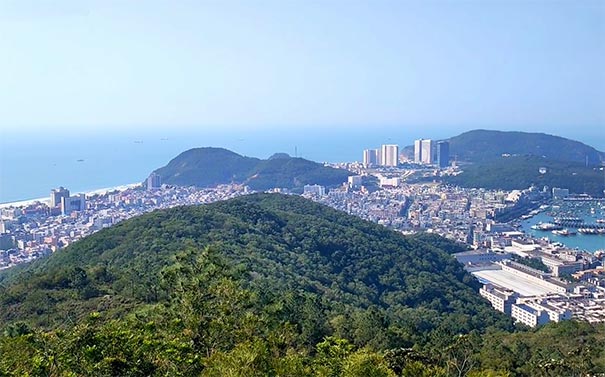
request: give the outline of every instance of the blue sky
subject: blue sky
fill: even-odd
[[[564,134],[603,135],[605,108],[605,1],[395,1],[289,1],[41,1],[0,1],[0,129],[17,134],[47,130],[102,131],[164,128],[218,130],[308,128],[361,129],[379,127],[388,129],[465,130],[475,128],[513,129]]]

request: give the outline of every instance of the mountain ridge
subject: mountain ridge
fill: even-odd
[[[210,187],[222,184],[238,183],[248,185],[251,189],[261,191],[273,188],[285,188],[300,191],[305,184],[318,184],[329,187],[336,186],[346,182],[348,176],[354,174],[346,170],[328,167],[312,161],[301,158],[293,157],[283,153],[276,154],[266,160],[243,156],[223,148],[204,147],[195,148],[182,152],[163,167],[157,169],[153,172],[160,175],[163,183],[184,186]]]
[[[605,161],[605,152],[599,151],[593,147],[578,141],[550,134],[518,131],[506,131],[479,129],[474,129],[443,140],[450,142],[450,156],[455,156],[459,162],[485,162],[507,155],[535,156],[557,161],[584,163],[588,162],[588,166],[597,166]],[[413,159],[414,145],[404,147],[404,152],[408,157]]]

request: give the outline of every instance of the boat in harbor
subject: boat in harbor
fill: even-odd
[[[535,230],[545,231],[562,230],[563,228],[562,226],[552,223],[543,223],[541,222],[530,227]]]
[[[579,228],[577,231],[582,234],[590,235],[594,235],[601,234],[599,229],[593,228]]]
[[[576,232],[572,231],[571,231],[568,229],[563,229],[561,230],[553,230],[552,233],[553,234],[561,236],[569,236],[576,235]]]

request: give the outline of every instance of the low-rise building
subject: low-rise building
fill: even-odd
[[[496,310],[511,315],[512,306],[516,301],[519,296],[519,294],[509,289],[497,286],[493,284],[485,284],[480,290],[480,295],[488,300]]]

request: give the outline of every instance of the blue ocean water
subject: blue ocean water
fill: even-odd
[[[169,129],[123,133],[51,133],[17,136],[11,135],[0,137],[0,203],[46,197],[53,187],[64,186],[74,192],[82,192],[131,183],[142,182],[151,171],[166,164],[180,153],[191,148],[208,146],[223,147],[243,155],[261,158],[267,158],[278,151],[320,162],[360,161],[363,149],[376,148],[385,143],[396,143],[403,146],[412,144],[414,139],[422,137],[445,138],[449,133],[439,135],[423,133],[420,128],[414,132],[393,130],[359,129],[350,131],[341,129],[309,130],[302,129],[292,130],[285,128],[281,130],[250,130],[237,132],[173,131]]]

